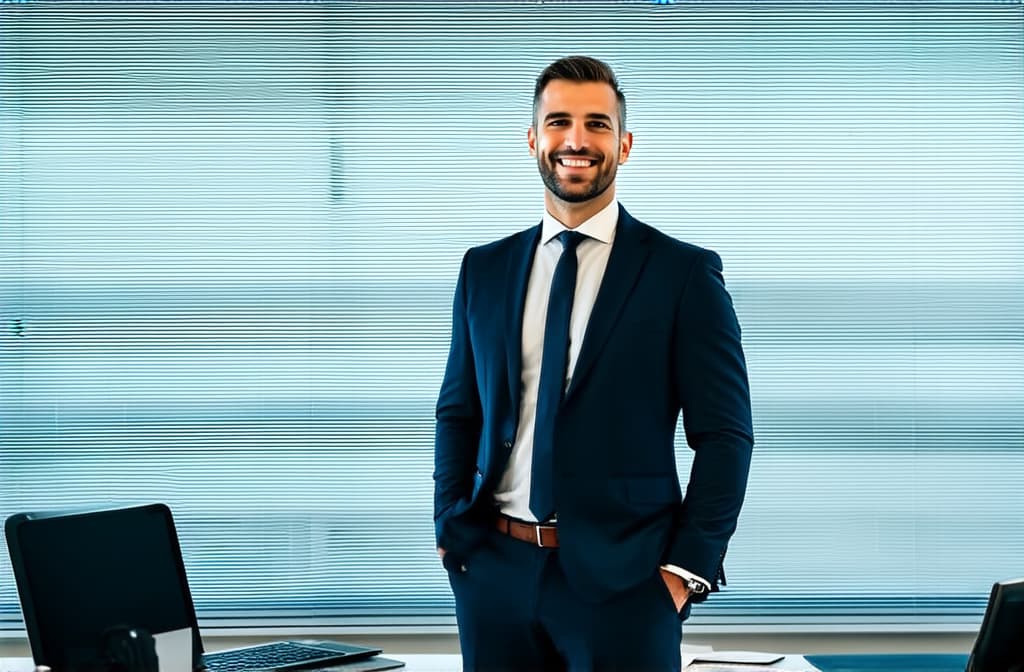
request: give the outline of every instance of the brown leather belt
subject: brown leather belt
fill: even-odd
[[[500,515],[496,520],[496,529],[518,540],[544,548],[559,548],[558,530],[555,525],[534,524],[513,519]]]

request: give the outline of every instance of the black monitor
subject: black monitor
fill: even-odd
[[[7,518],[5,531],[34,663],[57,669],[75,669],[89,665],[100,657],[103,634],[115,627],[138,627],[155,634],[187,628],[192,630],[194,667],[200,667],[202,643],[175,528],[169,508],[161,503],[99,511],[20,513]]]
[[[978,637],[973,648],[966,672],[1024,672],[1024,579],[997,582],[993,586]]]

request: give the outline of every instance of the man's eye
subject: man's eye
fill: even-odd
[[[603,128],[608,128],[608,125],[603,122],[599,122],[595,121],[590,124],[592,127]]]
[[[564,125],[568,122],[565,120],[552,120],[549,125],[553,126],[557,126]]]

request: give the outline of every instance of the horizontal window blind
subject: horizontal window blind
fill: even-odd
[[[0,4],[0,512],[159,500],[174,510],[201,620],[414,625],[454,622],[451,593],[434,552],[431,516],[433,409],[447,351],[452,290],[463,250],[533,225],[542,216],[542,186],[525,145],[534,77],[552,60],[571,53],[590,53],[616,67],[627,97],[635,151],[620,173],[618,197],[634,215],[676,237],[718,250],[744,331],[757,439],[747,501],[727,561],[728,589],[697,609],[691,624],[819,626],[823,623],[975,627],[992,581],[1024,574],[1024,71],[1021,3],[446,3],[30,3]],[[0,626],[21,627],[6,551],[0,558]],[[679,431],[679,469],[685,477],[690,460]]]

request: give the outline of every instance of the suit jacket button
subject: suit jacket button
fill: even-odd
[[[511,449],[513,446],[513,441],[506,439],[503,443],[503,447],[506,449]]]

